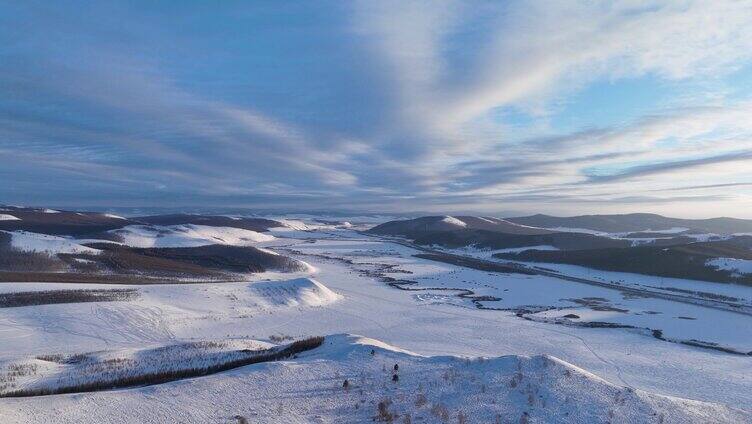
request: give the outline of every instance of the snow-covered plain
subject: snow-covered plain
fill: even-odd
[[[139,295],[136,300],[128,302],[104,302],[85,304],[55,304],[30,307],[0,309],[0,335],[6,343],[0,344],[0,359],[13,358],[15,353],[33,354],[60,353],[72,354],[118,346],[136,348],[145,344],[211,338],[228,335],[238,336],[238,331],[248,331],[247,321],[259,316],[280,317],[293,310],[299,312],[307,308],[319,308],[342,299],[340,295],[313,278],[297,278],[289,280],[212,284],[172,284],[144,286],[119,284],[116,288],[137,288]],[[57,290],[66,289],[112,289],[112,285],[95,284],[33,283],[23,284],[1,283],[0,292]],[[252,333],[264,339],[276,334],[271,328],[269,333]]]
[[[752,288],[742,285],[711,282],[664,277],[622,272],[597,270],[581,266],[555,263],[526,262],[522,261],[510,261],[521,263],[533,267],[539,267],[555,271],[565,275],[621,284],[627,287],[656,289],[671,292],[678,288],[697,292],[715,294],[735,298],[744,304],[752,305]],[[493,260],[493,254],[498,253],[532,249],[539,250],[551,250],[542,245],[516,249],[485,250],[468,247],[456,249],[442,249],[451,253],[457,253],[476,258]],[[505,259],[499,262],[511,262]]]
[[[546,277],[486,272],[415,258],[413,249],[383,240],[369,238],[350,230],[305,221],[306,229],[273,230],[276,239],[257,244],[310,263],[317,270],[310,280],[285,279],[269,274],[251,277],[244,283],[130,286],[138,289],[139,297],[127,302],[46,305],[0,309],[0,364],[18,363],[41,355],[131,351],[210,340],[276,340],[342,333],[360,334],[410,351],[393,350],[384,344],[351,336],[328,336],[326,346],[285,361],[249,366],[214,375],[154,386],[104,392],[0,400],[2,422],[97,422],[120,421],[155,422],[232,422],[236,414],[252,422],[364,422],[378,414],[379,401],[387,404],[387,413],[411,414],[412,422],[440,422],[445,408],[451,422],[458,422],[460,412],[471,422],[494,422],[498,413],[503,422],[719,422],[752,422],[747,404],[752,395],[752,358],[659,340],[642,330],[574,327],[542,321],[573,312],[585,320],[623,322],[663,330],[666,337],[680,339],[690,338],[750,349],[752,317],[657,299],[631,299],[620,292]],[[750,288],[677,280],[666,285],[731,293],[743,299],[752,298]],[[113,288],[107,285],[0,283],[0,292],[71,288]],[[486,306],[510,310],[483,310],[448,288],[463,288],[501,300],[480,302]],[[410,288],[434,288],[415,291],[398,290],[382,282],[379,276],[416,281]],[[519,318],[512,309],[522,306],[541,306],[537,321]],[[391,382],[393,363],[399,363],[399,382]],[[496,358],[481,361],[460,359],[445,355]],[[602,299],[584,306],[570,299]],[[660,286],[661,282],[642,280],[638,283]],[[352,384],[349,389],[342,388],[344,378]]]

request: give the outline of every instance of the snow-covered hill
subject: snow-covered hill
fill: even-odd
[[[252,365],[203,377],[138,388],[90,393],[84,396],[74,394],[0,400],[0,413],[6,423],[47,422],[92,423],[126,421],[146,423],[178,422],[331,423],[350,422],[513,423],[740,423],[752,421],[751,413],[721,405],[658,395],[611,383],[557,358],[546,356],[505,356],[493,358],[463,358],[451,356],[420,356],[375,340],[352,335],[327,336],[323,345],[289,360]],[[252,341],[235,341],[231,343],[195,344],[190,346],[210,346],[206,349],[183,349],[165,347],[142,353],[144,363],[159,369],[160,361],[185,360],[192,364],[201,363],[201,352],[216,362],[218,351],[231,356],[231,348],[263,346]],[[91,363],[102,368],[122,366],[124,361],[139,357],[139,352],[101,352],[92,356]],[[48,373],[56,375],[55,363]]]
[[[80,253],[93,254],[99,254],[99,250],[84,246],[78,242],[69,238],[23,231],[15,231],[13,232],[5,232],[11,235],[11,246],[15,249],[22,251],[55,254],[65,253],[74,254]]]
[[[261,282],[250,285],[251,291],[259,296],[259,297],[266,305],[303,306],[322,306],[333,302],[343,297],[331,290],[321,283],[311,278],[301,278],[282,282],[277,281],[271,282]]]
[[[163,226],[131,225],[111,232],[120,238],[125,245],[144,248],[153,247],[192,247],[216,244],[221,244],[242,246],[274,240],[273,236],[246,229],[188,224],[183,225]]]

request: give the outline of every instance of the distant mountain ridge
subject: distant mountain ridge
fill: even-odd
[[[0,205],[0,230],[9,231],[27,231],[44,234],[72,236],[101,236],[104,232],[129,226],[143,224],[163,226],[187,224],[235,228],[263,232],[274,227],[283,227],[282,223],[272,220],[254,217],[232,217],[220,215],[178,214],[144,216],[127,218],[111,214],[97,212],[58,210],[39,208],[32,208]]]
[[[752,220],[723,217],[704,219],[693,219],[671,218],[655,214],[639,213],[632,214],[598,215],[586,215],[567,217],[560,217],[542,214],[519,217],[506,218],[506,221],[522,225],[552,229],[559,228],[585,229],[589,230],[614,233],[619,232],[633,232],[649,230],[657,231],[684,228],[693,231],[719,234],[752,233]]]
[[[573,232],[558,232],[540,228],[518,224],[502,219],[490,217],[456,216],[428,216],[412,219],[390,221],[376,226],[367,231],[374,234],[406,237],[421,245],[438,245],[454,248],[473,245],[477,247],[492,249],[519,248],[528,246],[545,245],[560,249],[590,249],[616,247],[627,247],[631,245],[630,241]]]
[[[540,228],[532,228],[523,224],[518,224],[502,219],[491,217],[459,216],[428,216],[411,219],[389,221],[371,228],[368,232],[384,235],[399,235],[411,237],[417,237],[425,234],[438,232],[464,230],[481,230],[519,235],[530,235],[549,234],[553,232]]]
[[[103,213],[56,210],[43,208],[30,208],[10,206],[0,206],[0,213],[7,218],[0,221],[0,230],[11,231],[27,231],[46,234],[79,236],[80,235],[107,231],[135,223],[128,219],[115,215]],[[16,219],[6,219],[11,216]]]

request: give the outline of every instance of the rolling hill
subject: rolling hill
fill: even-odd
[[[726,268],[715,265],[719,258],[725,258],[727,262],[752,263],[752,251],[749,247],[750,237],[740,237],[728,241],[688,243],[668,247],[656,246],[643,246],[628,248],[615,248],[563,251],[550,251],[528,250],[520,252],[498,253],[493,256],[497,258],[531,262],[554,263],[577,265],[600,270],[635,273],[655,276],[752,285],[752,274],[737,271],[732,267]]]
[[[558,228],[583,229],[610,233],[625,232],[635,232],[663,230],[685,229],[690,231],[723,234],[747,233],[752,232],[752,220],[723,217],[706,219],[685,219],[665,217],[660,215],[643,213],[607,215],[587,215],[567,217],[561,217],[539,214],[530,216],[506,218],[507,221],[522,225],[553,229]]]

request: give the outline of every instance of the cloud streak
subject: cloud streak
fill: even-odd
[[[176,10],[157,3],[139,8],[103,2],[85,9],[29,2],[0,5],[0,177],[14,180],[0,188],[0,199],[12,203],[62,201],[56,193],[66,193],[69,202],[156,202],[159,197],[188,204],[228,206],[417,210],[586,212],[589,206],[622,211],[655,203],[660,211],[716,200],[744,215],[751,208],[752,98],[736,89],[735,78],[752,72],[752,6],[739,1],[633,2],[471,2],[447,1],[355,2],[344,5],[262,4],[183,5]],[[671,96],[608,123],[591,119],[587,96],[570,106],[575,95],[607,82],[610,108],[621,106],[622,82],[638,80],[648,88],[660,83],[672,87]],[[704,186],[703,196],[687,196],[684,190]]]

